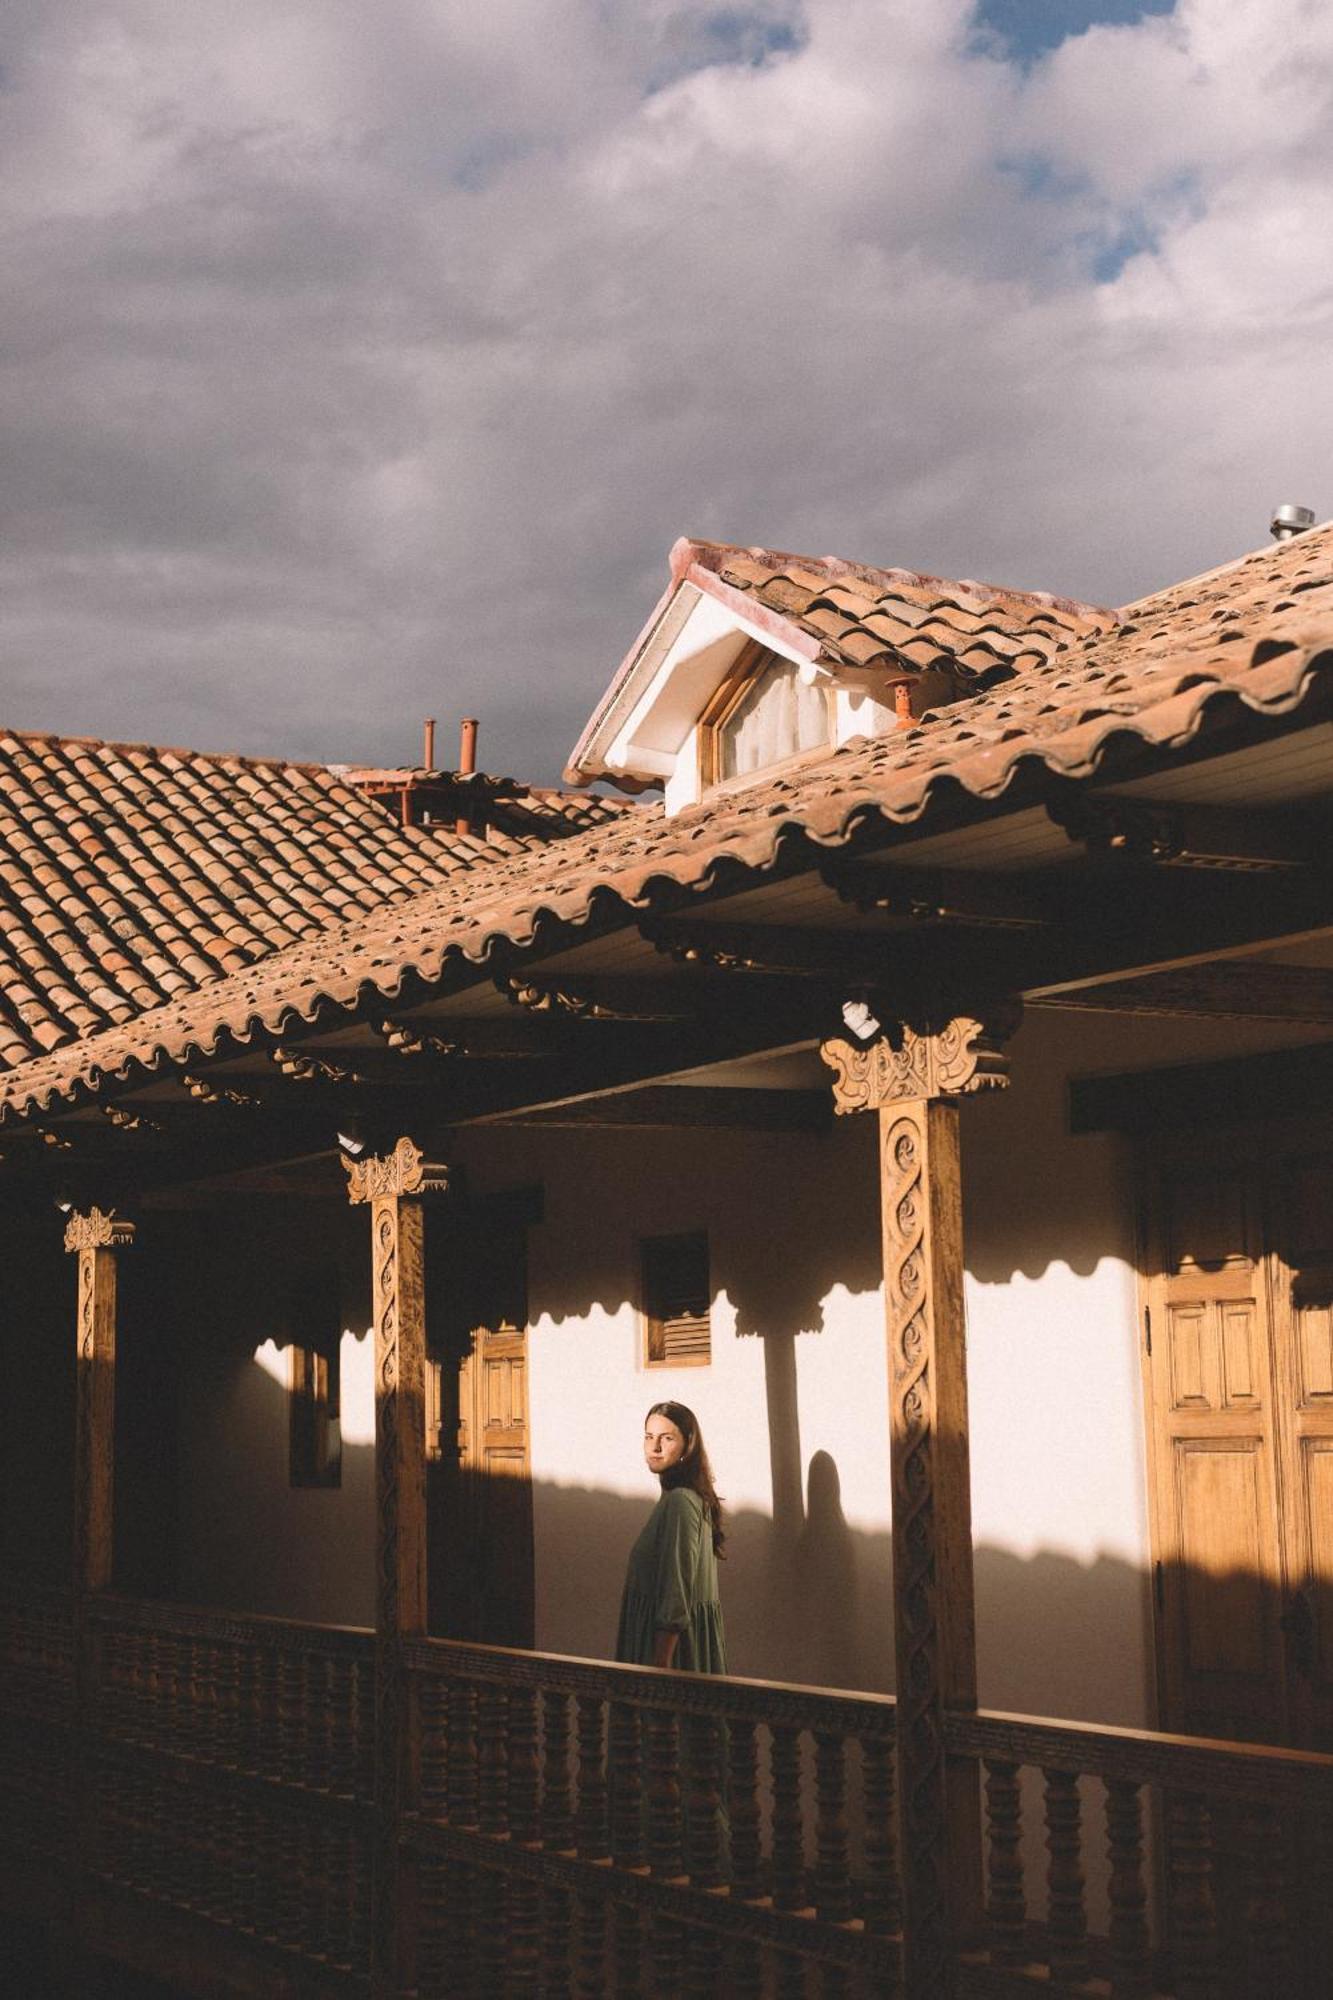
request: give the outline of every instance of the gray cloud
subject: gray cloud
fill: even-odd
[[[1331,511],[1325,196],[1330,165],[1333,26],[1317,0],[1288,0],[1279,37],[1261,0],[1180,0],[1173,14],[1090,30],[1021,68],[981,40],[965,0],[767,0],[727,9],[654,0],[496,0],[485,10],[414,0],[369,13],[354,0],[235,0],[225,12],[151,0],[32,0],[12,8],[0,84],[0,218],[8,283],[0,307],[0,656],[10,723],[339,759],[412,757],[422,713],[482,715],[486,762],[549,779],[662,585],[666,549],[682,530],[1119,600],[1254,546],[1278,497]]]

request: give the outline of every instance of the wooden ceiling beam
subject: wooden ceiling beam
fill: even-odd
[[[832,1099],[828,1091],[772,1090],[706,1086],[652,1086],[557,1106],[505,1114],[489,1121],[493,1126],[526,1128],[683,1129],[719,1128],[791,1132],[825,1130],[832,1124]]]
[[[872,858],[828,858],[819,864],[819,877],[845,902],[866,913],[879,912],[924,925],[950,925],[989,930],[1037,931],[1058,923],[1063,910],[1049,882],[1028,874],[898,867]]]
[[[1146,1015],[1173,1015],[1333,1024],[1333,968],[1279,964],[1242,958],[1221,960],[1167,970],[1131,980],[1119,980],[1060,994],[1036,1004],[1049,1007]]]
[[[1327,827],[1302,813],[1146,800],[1078,789],[1062,795],[1048,805],[1049,816],[1075,841],[1095,855],[1121,857],[1165,866],[1268,875],[1293,873],[1322,866],[1327,849]]]

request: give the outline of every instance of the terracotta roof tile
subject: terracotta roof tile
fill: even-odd
[[[434,985],[460,960],[482,965],[500,943],[528,944],[548,917],[578,925],[598,902],[644,911],[683,889],[704,889],[731,867],[762,872],[792,835],[834,848],[870,819],[888,826],[918,822],[944,782],[983,800],[1003,797],[1023,764],[1035,764],[1073,782],[1096,777],[1111,738],[1126,733],[1165,751],[1191,743],[1210,708],[1229,702],[1274,718],[1294,713],[1317,683],[1333,683],[1333,533],[1331,526],[1130,607],[1117,627],[1071,635],[1064,652],[1040,659],[1022,676],[930,715],[918,727],[855,743],[772,779],[724,790],[671,819],[656,810],[632,809],[569,839],[559,850],[512,845],[462,880],[457,874],[268,957],[265,962],[24,1064],[4,1085],[0,1116],[22,1116],[123,1079],[202,1057],[370,1002],[394,998],[409,984]],[[0,1053],[12,1046],[18,1022],[31,1047],[57,1032],[31,988],[16,980],[0,1013]],[[1236,611],[1234,621],[1214,618],[1219,608]]]
[[[323,767],[0,730],[0,1069],[226,979],[272,953],[428,889],[470,876],[475,868],[623,813],[624,806],[586,795],[575,799],[492,780],[485,838],[455,835],[451,827],[403,827],[387,808],[339,772]]]

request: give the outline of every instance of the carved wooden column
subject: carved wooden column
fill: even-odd
[[[116,1251],[134,1241],[134,1224],[96,1207],[71,1215],[64,1234],[65,1249],[78,1255],[77,1346],[74,1533],[73,1570],[76,1591],[100,1591],[111,1587],[113,1559],[114,1413],[116,1342]]]
[[[74,1705],[76,1739],[71,1796],[74,1849],[71,1889],[71,1924],[61,1976],[62,1990],[72,1996],[90,1991],[96,1973],[82,1941],[86,1889],[99,1860],[101,1833],[94,1773],[97,1768],[99,1667],[96,1629],[85,1613],[89,1595],[110,1589],[113,1578],[114,1528],[114,1439],[117,1311],[117,1252],[134,1241],[133,1223],[93,1206],[70,1216],[64,1234],[65,1249],[79,1258],[77,1288],[73,1547],[72,1552]]]
[[[905,1033],[897,1047],[884,1038],[860,1047],[840,1040],[824,1043],[821,1053],[834,1072],[837,1112],[877,1111],[890,1388],[897,1723],[906,1985],[911,1996],[952,1994],[957,1940],[980,1907],[981,1847],[977,1773],[971,1764],[952,1765],[942,1747],[944,1711],[975,1709],[977,1696],[967,1399],[958,1097],[1007,1081],[993,1034],[979,1021],[959,1017],[934,1034]]]
[[[447,1171],[427,1163],[414,1142],[403,1136],[389,1154],[346,1162],[350,1201],[370,1206],[376,1399],[376,1546],[375,1839],[372,1932],[372,1991],[379,1996],[411,1989],[410,1945],[412,1930],[410,1871],[400,1865],[398,1836],[403,1814],[413,1799],[415,1757],[399,1642],[426,1632],[427,1622],[425,1435],[426,1345],[422,1198],[448,1187]]]

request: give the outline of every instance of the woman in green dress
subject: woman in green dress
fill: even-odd
[[[659,1477],[662,1497],[631,1551],[622,1601],[615,1657],[618,1661],[694,1672],[726,1674],[727,1664],[717,1565],[724,1543],[720,1506],[697,1418],[686,1406],[670,1401],[653,1405],[645,1419],[644,1454],[649,1470]]]

